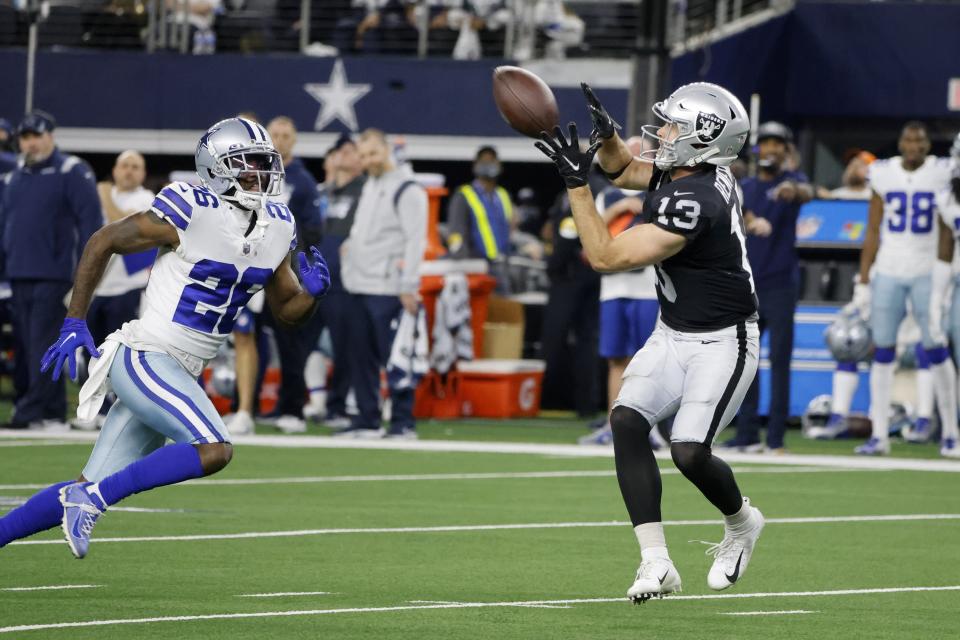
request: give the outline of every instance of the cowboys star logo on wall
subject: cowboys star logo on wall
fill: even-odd
[[[354,133],[359,128],[354,104],[372,90],[372,84],[349,84],[347,78],[343,61],[337,58],[327,84],[310,83],[304,84],[304,90],[320,103],[320,111],[315,122],[314,129],[320,131],[333,121],[338,120]]]
[[[722,133],[727,121],[720,117],[710,113],[700,112],[697,117],[695,125],[698,138],[703,142],[708,143],[713,141]]]

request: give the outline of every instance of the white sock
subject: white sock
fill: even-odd
[[[835,370],[833,374],[831,408],[831,413],[840,415],[845,417],[849,414],[853,397],[857,390],[859,383],[859,374],[854,372]]]
[[[894,363],[884,363],[872,362],[870,376],[870,390],[871,394],[870,415],[872,423],[872,436],[884,442],[889,440],[889,420],[890,400],[894,375]]]
[[[753,513],[747,500],[745,498],[739,511],[734,514],[728,516],[724,515],[725,527],[726,532],[735,533],[741,532],[750,528],[752,524],[752,517]]]
[[[327,374],[327,361],[324,355],[320,352],[315,350],[310,353],[306,361],[304,371],[304,381],[307,388],[312,389],[324,388],[326,386]]]
[[[647,561],[655,559],[669,559],[662,522],[652,522],[639,525],[633,528],[641,549],[641,556],[643,561]]]
[[[952,360],[948,358],[942,363],[935,365],[931,365],[932,380],[942,425],[942,438],[958,438],[957,399],[957,373]]]
[[[933,411],[935,375],[932,368],[922,369],[916,369],[917,418],[930,418]]]

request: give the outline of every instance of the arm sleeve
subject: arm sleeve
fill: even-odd
[[[698,198],[696,194],[676,196],[671,193],[658,196],[653,204],[652,223],[665,230],[686,237],[689,241],[695,238],[710,227],[710,214],[715,205],[711,200]]]
[[[186,231],[192,216],[193,208],[188,200],[190,187],[184,183],[173,183],[160,191],[155,197],[151,205],[151,211],[161,218],[173,225],[181,232]]]
[[[469,207],[464,196],[459,191],[454,194],[448,206],[448,218],[447,222],[449,231],[448,242],[451,257],[458,259],[470,257],[470,247],[472,236],[470,225],[470,215]]]
[[[89,239],[103,224],[104,217],[99,197],[97,193],[95,179],[92,169],[85,162],[79,162],[70,172],[67,177],[68,198],[75,220],[78,236],[79,248],[84,247]]]
[[[397,205],[397,210],[405,239],[403,270],[400,283],[401,287],[401,293],[415,293],[419,290],[420,282],[419,272],[426,244],[428,201],[427,193],[421,186],[415,185],[404,190]]]

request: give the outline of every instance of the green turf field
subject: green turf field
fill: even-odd
[[[88,558],[74,561],[57,530],[0,550],[0,637],[27,638],[583,638],[955,638],[960,580],[960,474],[944,472],[854,470],[785,466],[772,457],[757,456],[755,464],[735,464],[742,487],[769,520],[746,576],[735,588],[717,595],[704,582],[710,562],[698,540],[718,541],[723,532],[716,513],[664,460],[664,516],[671,553],[685,585],[681,596],[634,606],[622,599],[640,559],[608,457],[576,458],[550,455],[264,447],[238,445],[233,464],[214,478],[134,496],[101,519]],[[41,485],[76,475],[91,445],[0,440],[0,514]],[[522,431],[546,441],[569,442],[584,430],[572,421],[544,421],[534,424],[425,424],[424,435],[452,438],[489,427],[499,440],[517,440]],[[60,590],[10,591],[18,587],[97,585]],[[935,456],[933,448],[916,447],[908,452]],[[852,519],[866,516],[895,516],[888,520]]]

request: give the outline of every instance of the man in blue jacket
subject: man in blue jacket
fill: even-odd
[[[78,157],[62,153],[56,147],[53,134],[56,124],[51,115],[35,110],[21,121],[16,131],[22,158],[19,167],[6,175],[0,203],[0,234],[2,238],[2,269],[12,288],[12,313],[15,337],[16,401],[11,422],[4,426],[14,428],[66,428],[66,400],[64,380],[54,381],[40,373],[40,361],[47,347],[56,341],[65,315],[64,298],[70,289],[79,255],[88,239],[101,225],[103,216],[92,168]]]
[[[794,314],[799,294],[799,261],[796,249],[796,225],[801,205],[813,198],[813,189],[803,172],[790,169],[787,162],[793,140],[792,130],[780,123],[771,121],[761,125],[757,130],[758,176],[742,179],[744,223],[749,234],[746,245],[759,303],[759,326],[761,333],[768,331],[770,371],[770,398],[765,449],[775,453],[784,452],[784,438],[789,411],[790,373],[794,328]],[[737,435],[724,445],[757,452],[763,449],[759,437],[759,374],[745,397],[737,421]]]

